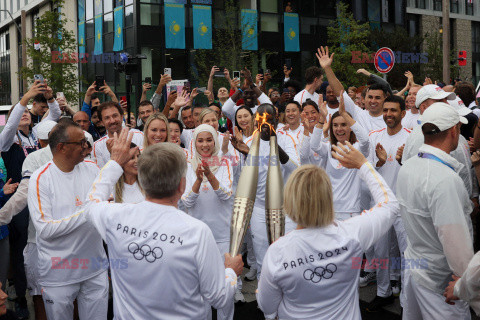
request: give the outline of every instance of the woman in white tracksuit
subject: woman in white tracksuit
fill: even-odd
[[[349,149],[345,148],[338,151],[343,166],[357,169],[362,180],[366,182],[376,204],[368,213],[343,221],[337,221],[334,217],[332,188],[329,178],[323,169],[313,165],[303,166],[294,171],[287,183],[284,192],[285,213],[298,224],[297,229],[282,237],[269,247],[265,257],[257,294],[257,303],[267,319],[306,319],[311,320],[328,319],[361,320],[359,304],[358,282],[363,252],[389,230],[399,212],[399,205],[393,193],[380,175],[358,150],[349,143]]]
[[[368,157],[369,147],[368,133],[359,123],[354,121],[344,108],[343,99],[340,100],[339,111],[335,112],[322,132],[329,135],[329,141],[324,141],[321,130],[314,130],[312,136],[310,143],[310,148],[322,158],[322,165],[331,180],[333,193],[333,199],[336,219],[344,220],[357,215],[362,211],[360,206],[361,190],[362,181],[358,175],[358,170],[346,168],[337,160],[332,157],[332,146],[340,142],[344,144],[347,140],[356,148],[360,150],[365,157]]]
[[[195,129],[192,140],[193,146],[192,150],[193,154],[187,170],[185,192],[182,197],[182,202],[187,209],[189,214],[207,224],[210,228],[216,241],[219,250],[222,255],[229,252],[230,236],[230,227],[232,211],[231,201],[233,182],[233,177],[232,164],[228,158],[219,156],[220,148],[217,132],[211,125],[206,124],[202,124]],[[234,309],[233,299],[231,303],[228,307],[217,311],[219,319],[233,319]]]

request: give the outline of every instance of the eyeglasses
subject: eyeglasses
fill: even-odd
[[[75,142],[68,142],[70,141],[63,142],[61,143],[68,144],[72,144],[79,145],[84,149],[88,147],[88,143],[87,139],[82,139],[82,140]]]
[[[270,95],[273,97],[280,97],[280,94],[275,94],[277,93]]]

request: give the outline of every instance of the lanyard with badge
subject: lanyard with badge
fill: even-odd
[[[421,152],[417,154],[420,158],[424,158],[433,160],[441,163],[447,166],[453,170],[454,171],[455,171],[454,167],[444,161],[436,156],[432,154],[428,153],[423,153]]]
[[[29,154],[26,148],[23,144],[23,142],[20,136],[17,131],[17,137],[19,141],[19,144],[23,151],[25,155],[26,158]],[[30,137],[24,135],[23,132],[20,131],[21,134],[27,138],[30,144],[30,148],[36,148],[34,149],[38,150],[38,146],[35,140],[33,146],[30,141]]]

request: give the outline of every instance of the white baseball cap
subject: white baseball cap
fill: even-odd
[[[41,140],[48,140],[48,136],[50,132],[57,123],[57,122],[50,120],[44,120],[39,123],[37,127],[37,138]]]
[[[456,109],[460,116],[465,116],[473,112],[472,111],[472,110],[466,107],[461,99],[457,96],[456,99],[452,100],[449,100],[448,103],[450,105]]]
[[[429,84],[424,86],[417,92],[415,104],[416,108],[418,109],[421,103],[428,99],[439,100],[445,99],[446,98],[447,100],[451,100],[455,99],[456,95],[455,93],[451,92],[446,92],[441,88],[438,86],[433,84]]]
[[[434,124],[440,130],[431,132],[436,133],[444,131],[449,129],[456,125],[460,122],[466,125],[468,122],[466,118],[462,116],[460,116],[457,110],[448,104],[441,102],[434,103],[426,109],[421,117],[422,126],[428,123]]]

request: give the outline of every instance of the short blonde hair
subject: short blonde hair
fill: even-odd
[[[287,215],[296,223],[302,227],[311,227],[316,228],[326,226],[334,222],[334,214],[332,188],[330,180],[328,176],[324,170],[314,165],[305,165],[298,168],[292,173],[287,182],[284,191],[284,209]]]
[[[169,124],[168,120],[164,114],[163,113],[159,113],[157,112],[148,117],[144,126],[144,137],[143,146],[144,150],[147,146],[148,148],[148,143],[147,132],[149,127],[153,121],[158,119],[159,120],[164,121],[164,122],[166,126],[167,134],[165,142],[169,142],[170,140],[170,135]]]
[[[207,115],[211,113],[215,114],[215,116],[217,119],[218,121],[218,116],[216,112],[211,109],[207,108],[204,108],[200,114],[199,114],[198,118],[200,125],[203,121],[203,118]]]

